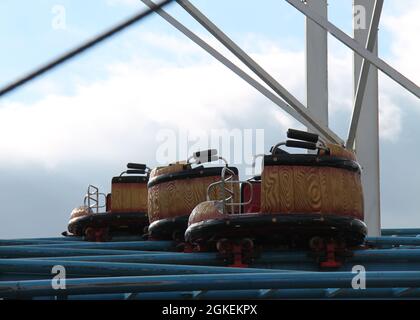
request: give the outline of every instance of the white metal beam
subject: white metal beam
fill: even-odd
[[[320,26],[329,32],[336,38],[372,64],[406,89],[419,98],[420,98],[420,88],[413,82],[407,78],[376,55],[366,49],[364,44],[359,43],[331,23],[326,19],[309,9],[308,5],[298,0],[285,0],[290,4]]]
[[[358,83],[355,83],[356,87],[352,118],[347,141],[345,146],[349,149],[353,149],[362,108],[362,107],[369,108],[371,107],[363,103],[370,67],[370,63],[364,58],[361,65],[361,73],[357,72],[358,78]],[[366,49],[373,53],[376,43],[377,45],[377,38],[380,18],[383,6],[384,0],[376,0],[373,9],[365,7],[368,5],[365,1],[360,1],[360,5],[358,1],[354,1],[354,6],[360,6],[366,9],[366,18],[372,16],[369,30],[358,31],[361,30],[355,24],[355,39],[362,43],[367,38]],[[369,1],[369,6],[371,6],[372,1]],[[379,50],[376,50],[376,55]]]
[[[301,102],[277,82],[277,81],[243,50],[235,43],[213,23],[190,2],[187,0],[176,0],[180,5],[195,19],[226,47],[239,59],[259,77],[292,107],[323,136],[328,140],[336,143],[343,144],[343,141],[331,130],[327,127],[319,123]]]
[[[379,145],[378,76],[378,70],[373,65],[366,72],[366,64],[363,64],[363,59],[354,53],[354,76],[355,108],[360,108],[359,121],[355,143],[358,160],[363,169],[362,174],[362,181],[364,193],[364,200],[365,221],[368,227],[368,236],[380,236],[380,178]],[[353,0],[354,6],[363,6],[366,11],[366,19],[371,19],[372,21],[370,29],[360,29],[355,25],[354,36],[355,40],[361,43],[367,44],[368,49],[376,55],[378,51],[377,38],[377,28],[380,14],[377,6],[384,0],[377,1],[375,9],[372,0]],[[364,85],[365,87],[362,97],[358,96],[362,94],[360,88]]]
[[[303,118],[290,106],[284,102],[281,98],[265,87],[249,75],[207,43],[176,19],[164,10],[160,10],[155,11],[165,20],[178,30],[203,49],[221,63],[257,90],[262,94],[297,120],[307,127],[311,125]],[[157,5],[150,0],[143,0],[141,1],[151,8]]]
[[[306,46],[305,50],[306,56],[306,105],[317,121],[328,127],[328,37],[327,32],[310,19],[306,18],[305,24]],[[328,18],[328,7],[327,0],[311,0],[307,2],[309,8],[324,18]],[[315,131],[312,127],[308,129],[311,132]]]

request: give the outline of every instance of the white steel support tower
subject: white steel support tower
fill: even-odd
[[[362,180],[365,196],[365,220],[367,224],[370,236],[380,236],[380,182],[379,149],[378,74],[378,69],[371,65],[367,78],[365,92],[361,101],[361,108],[356,136],[355,146],[358,159],[363,168]],[[306,16],[305,24],[306,72],[306,106],[318,122],[328,127],[328,32]],[[375,1],[369,0],[353,0],[353,11],[357,19],[354,20],[354,39],[364,46],[367,42],[374,10]],[[308,8],[323,18],[328,20],[328,5],[327,0],[307,0],[306,4]],[[353,70],[354,74],[354,94],[356,99],[363,58],[354,52]],[[372,53],[378,55],[377,39]],[[313,127],[308,127],[308,131],[317,132]]]
[[[328,128],[328,56],[327,31],[308,18],[305,19],[305,27],[306,41],[305,45],[306,59],[306,103],[307,107],[316,120]],[[310,0],[306,2],[310,9],[326,19],[328,18],[327,0]],[[316,132],[313,127],[307,129],[312,132]]]
[[[365,198],[365,221],[368,227],[368,236],[380,236],[380,173],[379,150],[379,122],[378,79],[378,71],[376,67],[371,66],[367,77],[366,87],[362,103],[355,144],[358,160],[363,169],[362,180]],[[375,2],[371,0],[353,0],[354,13],[362,19],[365,14],[366,22],[359,24],[357,20],[354,20],[354,36],[355,40],[362,44],[366,44],[369,36],[369,21],[372,20]],[[353,65],[354,79],[354,93],[356,96],[358,85],[358,80],[360,76],[363,59],[354,52],[354,61]],[[376,39],[373,52],[376,56],[378,53],[378,39]]]

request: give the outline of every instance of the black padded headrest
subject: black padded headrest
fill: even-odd
[[[148,181],[148,177],[144,176],[120,176],[112,178],[112,183],[147,183]]]
[[[355,161],[344,158],[328,156],[323,156],[308,154],[288,154],[286,155],[283,154],[279,155],[268,155],[264,156],[264,167],[269,166],[302,166],[325,167],[332,167],[361,172],[361,168],[359,164]]]

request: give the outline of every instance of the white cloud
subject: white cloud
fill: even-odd
[[[420,84],[420,75],[418,71],[420,70],[420,62],[418,58],[420,50],[420,40],[418,42],[420,26],[420,2],[416,0],[407,0],[403,1],[394,1],[392,9],[392,13],[385,14],[383,17],[382,23],[386,31],[391,35],[392,39],[389,43],[390,48],[393,56],[391,62],[398,70],[415,82]]]
[[[420,63],[418,56],[420,49],[420,42],[416,41],[420,27],[420,2],[413,0],[390,2],[390,8],[384,14],[381,22],[386,36],[387,46],[390,52],[390,56],[385,59],[395,68],[411,80],[418,84],[420,83]],[[411,112],[407,107],[412,106],[420,108],[419,100],[412,94],[407,91],[387,76],[380,73],[380,128],[382,138],[393,142],[397,141],[403,127],[402,122],[403,111]],[[381,36],[380,41],[384,41],[384,36]]]
[[[349,118],[353,107],[353,71],[352,64],[353,58],[350,50],[342,50],[337,44],[336,40],[332,41],[333,40],[330,36],[329,48],[330,46],[329,53],[329,105],[331,113],[344,112]]]
[[[396,142],[401,132],[402,126],[402,111],[400,107],[387,95],[382,95],[380,98],[380,105],[381,107],[379,111],[380,112],[379,117],[380,130],[382,138],[392,142]]]
[[[253,120],[253,113],[266,113],[270,119],[274,109],[258,107],[262,99],[258,93],[217,62],[206,59],[187,65],[180,65],[176,61],[171,63],[159,58],[141,58],[108,66],[108,75],[106,79],[85,85],[79,85],[74,96],[49,94],[37,102],[28,104],[3,102],[0,106],[0,139],[0,161],[10,163],[33,161],[54,167],[61,163],[70,163],[84,158],[84,161],[109,160],[122,157],[141,149],[154,150],[155,137],[158,129],[171,127],[186,128],[190,130],[206,130],[229,126],[224,119],[236,114],[250,114],[249,121]],[[284,58],[289,59],[289,64],[278,65],[278,57],[269,55],[261,57],[276,72],[287,75],[287,81],[294,90],[300,87],[298,77],[291,77],[294,62],[290,63],[293,56],[289,53],[284,53]],[[169,48],[175,51],[178,47],[170,44]],[[281,124],[288,124],[284,120],[278,124],[286,130]],[[171,39],[170,43],[174,44],[176,39]]]

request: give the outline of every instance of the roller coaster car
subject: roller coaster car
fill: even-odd
[[[147,205],[147,184],[149,177],[150,169],[145,166],[147,165],[130,163],[127,166],[128,170],[122,172],[119,176],[112,179],[112,187],[111,194],[106,195],[99,192],[98,188],[90,185],[84,200],[84,205],[73,210],[70,219],[68,226],[68,230],[72,236],[83,236],[90,241],[105,241],[109,240],[116,235],[144,235],[148,226]],[[105,197],[105,205],[100,205],[100,196]],[[100,209],[106,207],[105,212],[99,212]]]
[[[246,181],[226,181],[227,169],[223,172],[220,181],[211,186],[222,185],[228,192],[222,199],[211,200],[198,204],[191,213],[185,235],[186,241],[207,247],[214,245],[222,252],[226,246],[239,243],[243,247],[251,247],[258,243],[268,246],[308,247],[323,250],[332,242],[335,246],[346,247],[362,244],[368,230],[364,224],[363,197],[361,181],[361,169],[353,153],[338,145],[324,143],[317,135],[290,129],[287,137],[294,140],[288,140],[273,147],[270,155],[263,155],[262,176]],[[241,203],[235,203],[229,196],[229,187],[241,183]],[[281,146],[317,150],[315,154],[290,154],[280,148]]]
[[[189,215],[196,205],[205,201],[209,185],[219,180],[223,170],[228,167],[226,161],[217,155],[217,150],[208,150],[194,153],[190,158],[185,161],[173,163],[163,167],[158,167],[152,170],[148,184],[148,212],[150,225],[149,228],[149,235],[151,239],[160,240],[175,240],[180,242],[184,242],[184,234],[188,224]],[[223,167],[204,167],[203,164],[219,160],[223,160],[227,165]],[[229,166],[229,170],[233,173],[231,179],[238,180],[238,169]],[[215,188],[209,193],[213,196],[219,196],[221,191]],[[239,188],[236,189],[233,196],[239,200]]]

